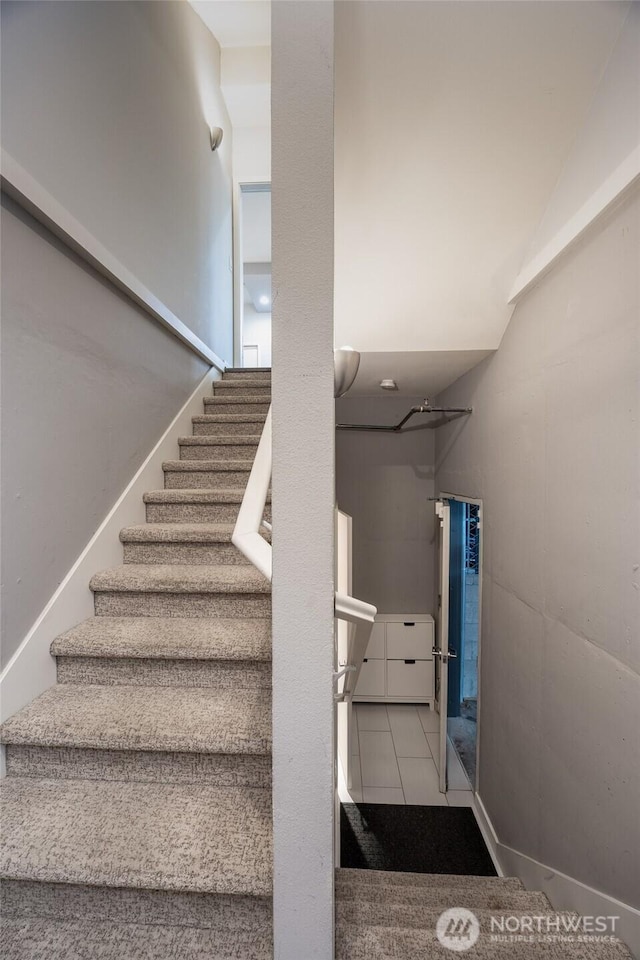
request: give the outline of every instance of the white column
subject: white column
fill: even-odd
[[[332,695],[334,563],[333,236],[333,3],[328,0],[274,0],[272,7],[272,135],[273,391],[273,617],[274,927],[276,960],[331,960],[333,953],[333,701]]]

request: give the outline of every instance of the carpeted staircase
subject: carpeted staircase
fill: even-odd
[[[193,418],[193,436],[179,439],[180,459],[164,463],[165,489],[145,494],[147,524],[122,530],[124,565],[94,575],[95,616],[53,641],[58,683],[4,724],[8,774],[2,786],[2,959],[7,960],[213,960],[266,960],[272,956],[271,889],[271,586],[231,544],[231,534],[270,402],[270,370],[230,371],[204,400],[204,415]]]
[[[341,869],[336,872],[336,960],[449,960],[457,952],[439,942],[435,927],[442,912],[456,906],[472,911],[479,924],[478,941],[468,949],[463,937],[455,941],[466,957],[487,960],[598,960],[631,960],[625,945],[620,942],[579,942],[575,933],[573,942],[561,942],[556,936],[554,924],[559,920],[562,935],[565,921],[569,929],[578,919],[576,914],[554,912],[544,894],[525,890],[521,882],[514,878],[484,877],[390,872],[373,870]],[[524,930],[521,941],[515,942],[509,933],[493,933],[505,939],[492,940],[492,918],[531,918],[533,935]],[[551,939],[546,943],[537,936],[538,923],[545,930],[545,916],[551,919]]]
[[[145,494],[147,524],[122,530],[124,565],[94,575],[95,616],[53,641],[58,683],[2,726],[8,775],[2,786],[2,959],[17,960],[268,960],[272,957],[271,680],[271,584],[231,545],[231,534],[270,401],[270,371],[230,371],[204,401],[205,415],[193,418],[193,436],[179,439],[180,459],[164,463],[165,489]],[[452,955],[436,938],[435,927],[441,912],[455,905],[473,910],[483,933],[468,957],[558,960],[621,960],[630,954],[621,944],[491,943],[486,932],[492,915],[543,915],[552,911],[544,894],[525,892],[519,880],[338,869],[336,876],[336,960],[444,960]]]

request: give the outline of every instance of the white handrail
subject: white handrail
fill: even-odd
[[[270,580],[272,579],[272,546],[260,533],[261,526],[271,530],[271,525],[263,519],[272,471],[272,438],[270,406],[232,536],[232,542],[256,568]],[[355,629],[350,630],[348,649],[348,665],[351,669],[339,675],[345,677],[345,684],[341,697],[350,696],[356,685],[376,614],[376,607],[346,594],[335,593],[335,617],[353,624]]]
[[[247,558],[252,564],[270,580],[272,579],[272,547],[260,534],[260,526],[267,526],[263,518],[271,478],[272,460],[271,405],[268,411],[263,430],[232,536],[232,542]]]

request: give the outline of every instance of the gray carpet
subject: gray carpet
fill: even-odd
[[[3,829],[0,864],[2,878],[3,956],[7,960],[206,958],[264,960],[272,956],[271,689],[270,583],[231,545],[231,534],[270,401],[270,372],[228,372],[193,421],[193,437],[176,439],[176,460],[164,464],[165,489],[144,494],[147,523],[122,530],[123,566],[96,572],[91,581],[96,615],[51,641],[58,668],[58,683],[3,725],[8,775],[1,788]]]

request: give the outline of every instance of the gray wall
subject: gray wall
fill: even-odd
[[[428,500],[434,493],[435,430],[421,428],[395,434],[349,431],[336,431],[336,481],[338,506],[353,517],[353,575],[354,595],[377,606],[379,611],[387,613],[424,612],[435,614],[434,580],[435,538],[434,507]],[[413,404],[422,403],[424,398],[384,397],[351,399],[347,396],[335,402],[337,422],[387,424],[399,422]],[[427,418],[416,417],[409,425],[427,422]]]
[[[481,651],[480,794],[503,843],[638,908],[640,904],[640,820],[637,813],[640,790],[640,663],[638,449],[640,282],[638,272],[640,198],[637,191],[599,226],[519,303],[498,353],[455,383],[438,400],[475,407],[473,417],[438,431],[436,442],[436,481],[440,490],[484,498],[484,579]]]
[[[113,2],[106,0],[1,3],[2,144],[9,153],[148,288],[225,361],[232,360],[232,231],[231,128],[219,87],[220,51],[214,38],[187,2]],[[222,125],[226,134],[222,145],[215,155],[210,151],[208,125]]]
[[[119,495],[209,367],[109,284],[4,196],[1,216],[2,268],[2,547],[2,660],[5,664]]]

